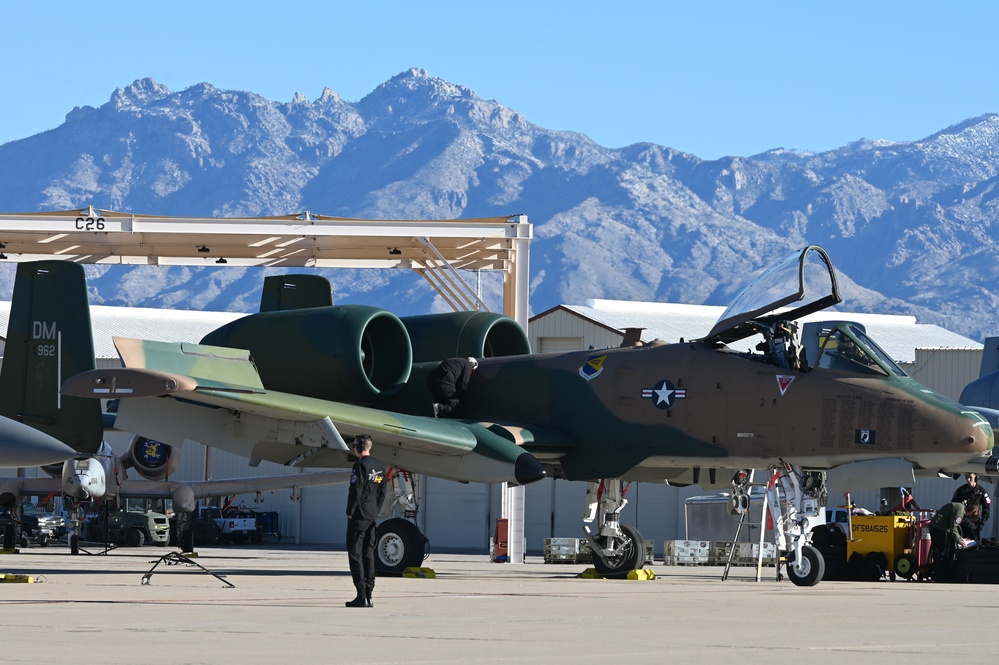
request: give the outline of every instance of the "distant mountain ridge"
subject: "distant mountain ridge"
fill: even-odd
[[[581,134],[543,129],[498,102],[480,99],[472,90],[413,68],[391,79],[354,104],[327,89],[313,102],[298,93],[291,102],[273,102],[251,92],[218,90],[205,82],[175,93],[148,78],[116,91],[103,106],[74,108],[56,129],[0,146],[0,210],[11,212],[94,207],[150,214],[185,216],[256,216],[311,212],[342,217],[436,219],[527,213],[536,230],[531,249],[531,307],[534,312],[595,298],[723,304],[754,274],[790,249],[817,243],[828,250],[840,274],[846,310],[908,313],[977,339],[999,332],[994,285],[999,268],[999,201],[999,114],[964,121],[916,142],[862,140],[828,152],[806,153],[776,149],[756,155],[708,161],[649,142],[609,150]],[[88,268],[94,304],[251,311],[257,306],[263,273],[261,269],[98,266]],[[337,301],[375,304],[405,314],[443,309],[428,285],[404,271],[328,271]],[[497,309],[501,292],[498,278],[483,278],[483,297]],[[13,270],[0,268],[0,286],[9,290]]]

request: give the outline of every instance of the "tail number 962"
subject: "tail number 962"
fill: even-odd
[[[37,348],[36,354],[41,357],[54,357],[57,355],[56,346],[55,344],[39,344]]]

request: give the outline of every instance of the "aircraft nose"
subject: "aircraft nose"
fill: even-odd
[[[976,423],[975,428],[979,433],[974,435],[975,441],[974,447],[983,451],[993,450],[994,444],[994,430],[990,422],[986,422],[981,424]]]
[[[0,466],[11,467],[26,467],[46,465],[63,461],[77,455],[76,451],[57,439],[38,430],[11,419],[0,417]]]
[[[964,407],[961,411],[961,421],[960,440],[967,444],[971,452],[982,453],[992,450],[994,445],[994,432],[993,428],[998,422],[999,411],[987,410],[977,407]]]
[[[532,455],[528,453],[523,453],[517,457],[515,464],[515,477],[519,485],[525,485],[542,480],[546,477],[546,472],[542,464]]]

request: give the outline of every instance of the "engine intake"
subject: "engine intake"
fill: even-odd
[[[180,462],[180,455],[175,453],[172,447],[166,444],[140,436],[135,436],[129,444],[125,458],[123,462],[126,466],[134,469],[145,478],[151,480],[160,480],[169,476],[176,472]]]
[[[403,324],[394,314],[378,308],[366,306],[333,306],[253,314],[225,325],[204,337],[201,343],[249,350],[265,387],[272,390],[329,400],[361,402],[398,392],[408,380],[412,363],[412,352],[409,337]]]
[[[530,354],[530,342],[522,327],[514,320],[504,315],[487,312],[457,312],[444,314],[411,316],[402,319],[413,345],[413,361],[417,363],[442,360],[450,357],[467,356],[478,358]]]

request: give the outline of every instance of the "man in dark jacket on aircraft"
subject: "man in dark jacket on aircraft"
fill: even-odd
[[[383,465],[371,456],[372,439],[368,434],[357,435],[353,443],[354,452],[358,459],[353,466],[348,493],[346,513],[348,518],[346,544],[350,571],[357,594],[354,599],[345,603],[346,607],[373,607],[372,594],[375,583],[375,561],[376,529],[375,522],[378,517],[387,492],[386,474]]]
[[[455,357],[443,361],[427,376],[427,385],[433,396],[433,412],[435,417],[460,417],[463,413],[463,401],[471,379],[478,364],[477,359],[470,357]]]

